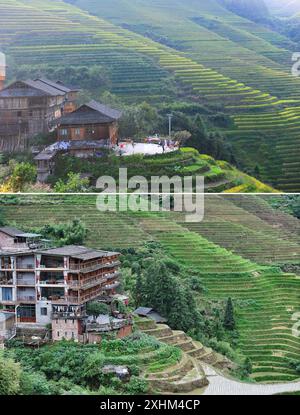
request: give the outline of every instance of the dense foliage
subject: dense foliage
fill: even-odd
[[[24,394],[28,395],[73,394],[141,394],[148,392],[148,385],[141,375],[143,369],[150,368],[153,363],[164,359],[174,363],[180,359],[181,353],[175,347],[162,344],[155,339],[143,334],[136,333],[132,336],[119,340],[103,340],[101,345],[84,345],[65,341],[35,349],[26,348],[16,341],[11,341],[3,359],[0,360],[0,394]],[[123,382],[112,374],[104,374],[102,370],[104,365],[124,365],[129,368],[131,375],[129,382]]]
[[[72,245],[72,244],[79,245],[84,243],[84,240],[87,234],[87,230],[84,224],[80,220],[74,219],[73,221],[65,223],[59,224],[49,224],[37,230],[44,238],[48,239],[56,244],[57,246]]]

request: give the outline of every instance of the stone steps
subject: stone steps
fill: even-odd
[[[175,345],[180,342],[184,341],[188,338],[186,334],[184,332],[180,331],[173,331],[173,333],[172,335],[160,338],[157,339],[160,340],[166,343],[170,344]]]
[[[213,351],[211,348],[205,347],[199,342],[194,340],[181,331],[177,331],[173,330],[168,326],[166,324],[160,325],[154,323],[155,328],[151,325],[152,329],[142,330],[148,334],[156,337],[159,341],[178,347],[186,354],[191,358],[196,360],[200,362],[203,362],[222,370],[234,367],[233,366],[232,362],[231,362],[223,356]]]

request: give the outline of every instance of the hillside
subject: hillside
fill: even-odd
[[[0,0],[0,45],[14,65],[31,65],[32,69],[42,64],[58,66],[85,64],[102,66],[110,75],[110,90],[127,102],[135,103],[145,100],[153,103],[170,102],[174,99],[199,102],[206,106],[217,107],[231,119],[232,125],[224,127],[208,124],[206,128],[220,131],[232,143],[235,157],[244,168],[253,169],[258,163],[263,180],[284,191],[296,192],[300,190],[299,160],[300,80],[290,75],[291,53],[297,46],[290,40],[258,24],[245,19],[227,10],[217,1],[195,0],[183,1],[159,0],[150,3],[145,0],[102,0],[74,0],[71,5],[61,1],[21,0]]]
[[[218,161],[207,155],[199,154],[198,151],[192,148],[183,148],[175,152],[151,156],[136,155],[120,158],[113,156],[103,157],[99,160],[90,160],[83,163],[80,160],[63,156],[57,160],[56,166],[55,175],[52,179],[53,183],[60,179],[67,177],[69,171],[82,174],[87,173],[92,174],[95,182],[100,177],[109,174],[118,182],[119,176],[119,168],[128,168],[128,177],[140,175],[146,178],[150,182],[152,176],[156,176],[160,177],[165,176],[172,177],[176,175],[181,177],[190,176],[203,176],[205,181],[205,192],[212,193],[226,192],[233,193],[276,193],[277,191],[271,187],[252,177],[243,173],[225,161]]]
[[[300,377],[290,365],[291,360],[299,360],[299,338],[292,335],[293,316],[298,310],[300,295],[300,258],[299,221],[287,214],[276,211],[261,197],[230,195],[226,196],[206,195],[205,221],[197,224],[185,223],[181,214],[176,213],[117,213],[101,213],[95,209],[95,198],[91,196],[74,197],[66,196],[49,197],[45,196],[26,196],[15,205],[17,197],[2,196],[1,203],[5,217],[10,223],[29,230],[50,223],[64,223],[74,218],[81,219],[86,225],[89,232],[85,242],[94,247],[122,249],[143,247],[145,242],[153,240],[160,243],[165,253],[176,261],[189,267],[199,278],[206,290],[202,293],[193,293],[199,304],[224,302],[230,296],[234,301],[239,335],[237,349],[240,353],[251,358],[254,368],[252,375],[257,381],[289,381]],[[31,215],[38,205],[37,215]]]
[[[221,4],[222,4],[231,11],[239,15],[250,19],[256,21],[262,21],[269,17],[269,12],[264,0],[219,0]]]

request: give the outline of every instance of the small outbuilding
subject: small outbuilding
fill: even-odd
[[[163,324],[167,322],[167,319],[163,317],[157,312],[152,308],[142,307],[138,307],[134,312],[134,314],[139,316],[142,317],[148,318],[154,321],[159,324]]]

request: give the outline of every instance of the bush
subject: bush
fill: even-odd
[[[146,380],[133,376],[127,384],[125,384],[125,388],[126,392],[132,395],[139,395],[146,394],[148,391],[148,384]]]
[[[45,375],[36,372],[34,373],[30,373],[26,371],[23,371],[21,375],[20,382],[20,390],[22,394],[27,395],[50,395],[51,393],[51,388],[45,376]]]
[[[3,352],[0,356],[0,395],[15,395],[19,392],[20,388],[20,382],[21,370],[20,365],[10,358],[3,357]]]

